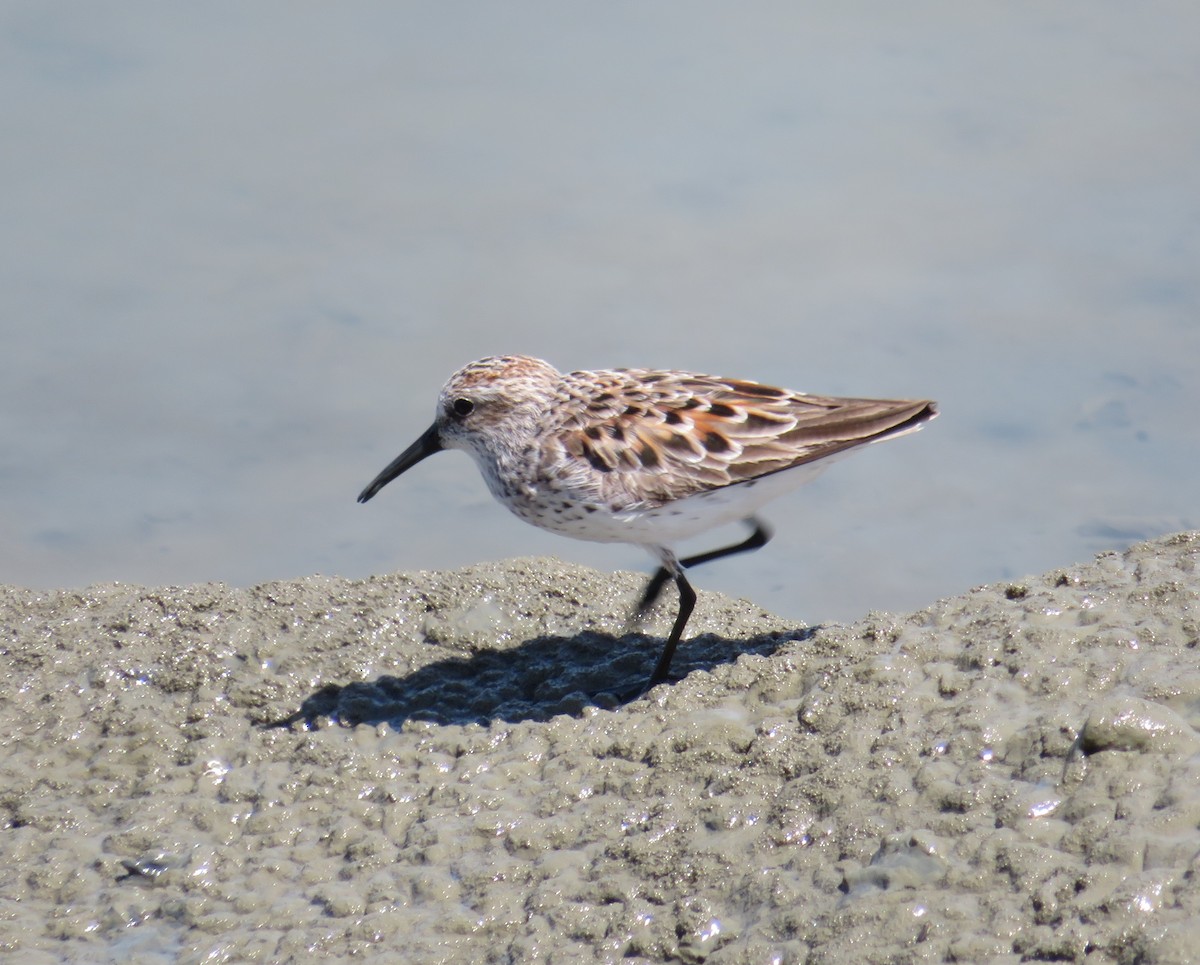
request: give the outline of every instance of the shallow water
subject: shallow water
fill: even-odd
[[[352,581],[315,577],[239,590],[216,584],[161,588],[105,584],[78,591],[0,590],[0,672],[7,686],[0,708],[0,949],[23,962],[269,962],[363,958],[428,962],[701,961],[1187,961],[1200,940],[1191,874],[1200,843],[1200,535],[1192,532],[953,598],[904,617],[878,613],[850,626],[808,630],[744,603],[705,593],[674,668],[683,678],[629,703],[612,695],[649,674],[661,642],[622,629],[642,578],[535,560]]]
[[[701,570],[697,585],[746,596],[795,620],[853,619],[872,608],[900,609],[1197,523],[1194,480],[1200,475],[1197,291],[1200,123],[1195,51],[1200,9],[1188,4],[1120,5],[1082,2],[984,7],[947,2],[861,8],[608,3],[600,10],[528,4],[512,7],[220,4],[205,18],[184,7],[136,5],[63,17],[41,2],[8,2],[0,13],[0,97],[9,131],[1,158],[0,279],[6,330],[1,358],[0,579],[20,585],[73,586],[113,579],[159,584],[222,580],[239,585],[322,572],[354,576],[548,553],[604,569],[650,567],[637,550],[577,544],[533,531],[497,508],[462,457],[432,459],[366,508],[353,503],[360,488],[427,425],[441,381],[464,361],[495,352],[527,351],[565,368],[677,366],[830,394],[936,397],[944,415],[923,433],[856,456],[766,512],[779,534],[764,551]]]

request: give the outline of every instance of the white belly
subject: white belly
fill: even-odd
[[[601,542],[622,542],[645,546],[671,546],[713,528],[750,517],[768,502],[796,488],[820,474],[831,460],[825,460],[681,499],[657,508],[613,514],[598,510],[588,513],[582,506],[566,503],[541,502],[535,507],[502,500],[521,518],[541,528],[577,539]]]

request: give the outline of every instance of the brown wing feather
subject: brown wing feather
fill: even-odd
[[[589,373],[588,391],[572,401],[588,400],[586,405],[568,406],[574,414],[558,436],[566,452],[584,459],[594,471],[590,481],[603,497],[632,505],[655,506],[672,500],[796,467],[915,427],[936,413],[933,403],[922,400],[882,400],[813,396],[743,381],[679,373],[618,371]]]

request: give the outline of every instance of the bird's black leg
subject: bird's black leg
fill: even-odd
[[[681,564],[675,563],[679,567],[673,576],[680,592],[680,603],[678,613],[660,659],[649,681],[648,689],[667,680],[673,655],[697,600],[697,595],[685,577]]]
[[[673,656],[697,600],[696,592],[684,576],[684,569],[720,558],[760,548],[768,542],[772,534],[770,528],[756,517],[751,517],[746,521],[753,526],[753,531],[747,539],[740,543],[683,559],[678,561],[668,549],[660,548],[662,563],[649,582],[637,610],[637,616],[641,616],[657,599],[666,581],[670,578],[674,579],[679,589],[680,597],[679,609],[662,654],[648,684],[650,688],[667,680]]]
[[[634,620],[639,619],[653,606],[661,593],[662,587],[670,577],[670,572],[664,567],[660,567],[649,580],[642,596],[634,612]]]
[[[680,567],[687,568],[727,556],[745,552],[762,547],[770,540],[772,533],[769,527],[754,516],[747,520],[754,528],[752,534],[741,543],[700,554],[678,561]],[[665,566],[661,566],[650,579],[635,612],[635,617],[640,617],[654,605],[660,594],[663,586],[672,574]]]
[[[762,547],[769,541],[773,534],[770,528],[757,518],[752,517],[746,521],[753,526],[753,532],[747,539],[738,544],[689,557],[680,561],[681,566],[690,567],[727,556],[745,552]]]

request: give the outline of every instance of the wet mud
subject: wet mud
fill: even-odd
[[[239,589],[216,584],[161,588],[112,584],[77,590],[0,589],[0,844],[0,956],[23,963],[374,961],[447,962],[795,962],[1040,961],[1186,963],[1200,947],[1200,534],[1178,534],[1015,583],[983,587],[907,615],[872,614],[854,625],[807,628],[789,624],[750,603],[703,593],[669,684],[631,698],[656,662],[672,600],[640,631],[625,624],[645,576],[603,573],[541,559],[355,581],[317,577]]]

